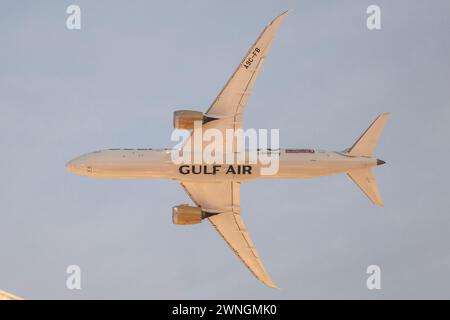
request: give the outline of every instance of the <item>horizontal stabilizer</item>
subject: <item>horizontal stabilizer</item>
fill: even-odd
[[[351,155],[360,156],[364,156],[371,157],[375,148],[377,144],[378,139],[380,136],[384,126],[387,120],[389,113],[386,112],[379,115],[375,120],[363,134],[354,144],[347,152]]]
[[[357,169],[347,172],[348,175],[362,191],[375,205],[382,206],[384,204],[379,193],[376,181],[372,171],[370,168],[366,168],[362,169]]]

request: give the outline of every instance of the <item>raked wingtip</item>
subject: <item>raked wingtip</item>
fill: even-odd
[[[278,20],[280,20],[284,19],[284,17],[288,14],[289,10],[287,10],[283,12],[277,16],[272,20],[270,24],[272,24]]]

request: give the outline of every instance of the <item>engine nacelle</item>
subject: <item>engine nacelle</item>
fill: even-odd
[[[173,119],[173,125],[175,129],[179,129],[190,130],[194,129],[194,122],[199,120],[202,124],[204,121],[204,116],[202,112],[186,110],[179,110],[174,112]]]
[[[200,207],[193,207],[186,204],[176,206],[172,208],[172,220],[174,224],[181,225],[188,225],[201,223],[202,219],[203,219],[204,215]]]
[[[210,217],[220,213],[221,212],[211,212],[203,211],[200,207],[196,207],[190,206],[186,204],[176,206],[172,208],[172,219],[174,224],[181,225],[188,225],[201,223],[202,220]]]

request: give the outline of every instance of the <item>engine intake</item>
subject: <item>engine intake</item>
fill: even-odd
[[[184,110],[179,110],[174,112],[173,119],[173,125],[175,129],[191,130],[194,129],[194,125],[195,121],[201,121],[202,124],[206,123],[210,121],[215,120],[215,118],[213,118],[203,115],[203,113],[198,111]]]
[[[203,211],[200,207],[196,207],[190,206],[186,204],[176,206],[172,208],[172,220],[174,224],[179,225],[188,225],[201,223],[202,219],[204,219],[219,213],[214,213]]]

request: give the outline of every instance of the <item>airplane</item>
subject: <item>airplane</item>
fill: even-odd
[[[187,225],[199,223],[207,218],[229,246],[256,278],[269,287],[277,288],[263,265],[242,218],[240,212],[240,184],[257,179],[296,178],[310,178],[334,175],[342,173],[347,174],[373,203],[379,206],[384,205],[371,168],[386,163],[372,156],[381,132],[388,117],[388,113],[382,113],[350,148],[340,151],[325,151],[313,149],[288,149],[262,150],[267,153],[276,153],[279,157],[278,173],[271,175],[262,175],[259,170],[260,164],[248,165],[247,170],[232,170],[231,174],[222,170],[221,166],[193,166],[174,164],[171,157],[172,149],[112,149],[96,151],[78,157],[66,163],[66,169],[78,175],[100,178],[146,178],[171,179],[179,182],[196,206],[184,204],[173,207],[172,212],[173,223],[179,225]],[[278,28],[287,14],[287,10],[274,19],[262,32],[242,60],[226,84],[205,113],[187,110],[174,111],[174,127],[178,129],[191,130],[187,141],[192,140],[195,132],[195,123],[200,121],[201,129],[216,129],[222,132],[226,130],[237,130],[243,127],[243,112],[264,60],[268,53]],[[231,152],[236,152],[237,141],[233,140]]]

